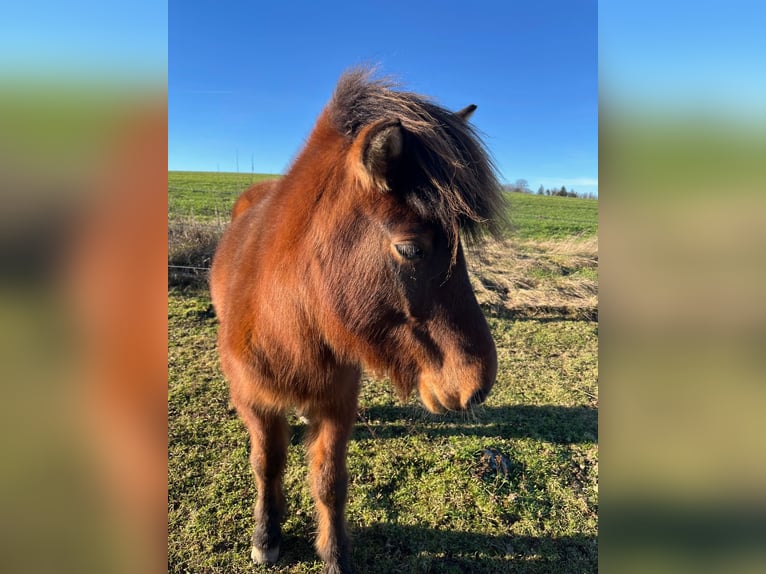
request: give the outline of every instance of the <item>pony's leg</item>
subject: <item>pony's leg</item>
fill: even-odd
[[[258,494],[254,509],[255,526],[252,541],[251,559],[257,564],[273,564],[278,560],[281,538],[281,524],[285,510],[285,499],[282,487],[282,477],[286,462],[288,435],[288,426],[284,414],[262,414],[249,409],[238,409],[249,431],[251,443],[250,460],[254,475]]]
[[[347,445],[356,416],[356,390],[354,389],[340,401],[346,404],[334,404],[332,411],[311,413],[311,431],[308,452],[310,460],[310,474],[311,490],[317,508],[318,520],[317,552],[325,563],[325,574],[351,574],[349,539],[346,532],[345,509],[348,479],[346,463]]]

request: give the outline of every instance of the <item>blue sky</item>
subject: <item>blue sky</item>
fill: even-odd
[[[103,81],[163,83],[167,70],[167,36],[168,15],[167,4],[153,0],[133,0],[126,2],[111,0],[69,0],[62,2],[51,0],[12,0],[4,3],[0,12],[0,73],[12,77],[78,81],[95,79]]]
[[[606,0],[599,3],[599,75],[604,99],[668,116],[703,111],[727,120],[764,121],[766,99],[766,5],[760,0],[699,0],[695,2],[668,2],[664,0],[644,0],[640,2],[627,2],[620,0]]]
[[[407,89],[429,95],[448,108],[459,109],[472,102],[479,106],[472,123],[482,132],[505,182],[525,178],[533,189],[565,185],[579,192],[597,192],[598,164],[597,5],[596,1],[460,2],[445,1],[297,2],[212,2],[172,0],[169,5],[169,124],[168,163],[171,170],[235,171],[250,172],[252,160],[256,172],[284,173],[305,139],[343,70],[358,64],[376,63],[382,73],[396,76]]]

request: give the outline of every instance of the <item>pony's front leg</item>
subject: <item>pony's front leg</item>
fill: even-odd
[[[346,463],[347,445],[356,415],[356,396],[354,392],[353,405],[334,405],[337,411],[312,414],[312,429],[309,446],[311,491],[317,508],[318,521],[317,552],[325,563],[324,574],[351,574],[351,570],[349,541],[346,530],[345,513],[348,479]]]
[[[282,477],[286,462],[288,435],[287,422],[283,414],[260,413],[250,410],[238,409],[249,431],[251,443],[250,460],[254,475],[257,489],[257,499],[254,509],[255,526],[252,541],[251,559],[257,564],[273,564],[278,560],[281,538],[281,524],[285,510],[285,499],[282,487]]]

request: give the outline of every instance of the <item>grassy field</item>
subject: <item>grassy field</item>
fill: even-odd
[[[524,239],[559,239],[594,236],[597,232],[598,201],[563,197],[552,197],[515,193],[509,193],[508,197],[514,236]],[[169,196],[169,217],[193,217],[200,220],[225,222],[235,199],[240,192],[253,183],[280,176],[271,174],[251,174],[184,172],[169,172],[168,178]]]
[[[245,189],[254,183],[279,177],[279,175],[194,172],[176,172],[168,173],[168,208],[170,217],[189,217],[206,221],[227,221],[232,206],[237,196]]]
[[[514,234],[521,239],[566,239],[574,237],[588,237],[596,235],[597,231],[598,209],[598,202],[594,200],[586,200],[577,198],[540,196],[520,193],[509,193],[511,219]]]
[[[349,447],[349,498],[347,516],[353,541],[352,560],[358,573],[581,573],[597,571],[598,480],[597,273],[596,201],[513,195],[510,209],[517,208],[516,228],[508,240],[469,250],[471,279],[498,346],[499,374],[494,390],[476,416],[427,414],[414,397],[404,405],[396,401],[387,380],[364,379],[357,422]],[[173,573],[322,572],[312,545],[316,527],[306,477],[303,425],[291,415],[292,436],[285,481],[288,506],[280,562],[270,569],[253,567],[249,561],[252,506],[256,495],[248,463],[248,434],[228,403],[227,386],[219,368],[215,349],[216,321],[203,282],[169,288],[169,445],[168,568]],[[248,185],[250,175],[228,176],[170,173],[169,182],[171,214],[185,184],[189,190],[201,185],[235,195],[237,186]]]

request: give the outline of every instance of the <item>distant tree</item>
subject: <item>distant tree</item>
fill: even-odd
[[[523,193],[531,193],[529,186],[528,181],[524,179],[517,179],[514,185],[515,191]]]
[[[564,197],[568,196],[567,195],[567,192],[566,187],[562,185],[561,189],[560,190],[560,195]]]
[[[540,195],[544,195],[545,193],[544,186],[543,188],[542,183],[538,189],[537,194]]]

